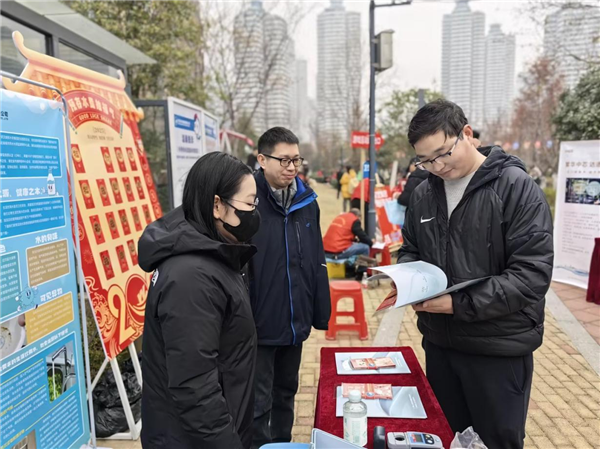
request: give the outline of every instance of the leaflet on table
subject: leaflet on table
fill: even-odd
[[[0,128],[0,448],[78,448],[89,441],[89,431],[78,302],[72,226],[69,211],[69,188],[67,178],[64,118],[60,103],[26,95],[0,90],[1,115]]]
[[[386,399],[392,399],[392,388],[391,384],[383,384],[361,383],[342,383],[342,387],[343,397],[346,398],[349,396],[349,392],[353,390],[359,390],[363,400]]]
[[[395,284],[398,291],[390,293],[377,309],[377,311],[387,309],[393,306],[397,308],[418,303],[441,296],[448,293],[454,292],[480,282],[487,278],[481,278],[467,281],[447,288],[448,282],[446,275],[438,266],[421,261],[412,262],[372,268],[383,273],[372,276],[370,279],[377,279],[390,278]]]
[[[401,352],[397,351],[389,352],[339,352],[335,353],[336,368],[338,375],[378,375],[401,374],[410,373],[410,370]],[[372,368],[353,368],[360,360],[374,360],[379,361],[380,366],[384,360],[383,366]]]
[[[376,370],[382,368],[392,368],[396,366],[394,362],[391,358],[387,357],[383,357],[381,358],[362,358],[352,359],[350,362],[353,369],[358,370]]]
[[[392,399],[376,399],[363,401],[367,407],[367,416],[370,418],[393,418],[416,419],[426,419],[427,415],[418,392],[417,387],[410,386],[402,387],[392,386]],[[343,406],[349,399],[344,397],[342,385],[336,388],[336,416],[339,417],[343,416]]]

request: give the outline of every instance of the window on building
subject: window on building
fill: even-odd
[[[15,46],[12,39],[12,33],[15,31],[20,31],[24,38],[24,45],[28,48],[47,55],[46,36],[5,16],[1,16],[0,28],[1,34],[0,69],[18,75],[20,75],[25,66],[27,61],[19,52]]]
[[[118,69],[104,62],[78,50],[61,42],[59,44],[59,53],[58,57],[61,59],[106,75],[118,78]]]

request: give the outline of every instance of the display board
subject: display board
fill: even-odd
[[[170,161],[172,203],[174,207],[181,206],[183,191],[188,172],[199,158],[207,152],[219,150],[219,136],[217,119],[200,107],[170,96],[167,101],[170,143],[169,157]]]
[[[554,246],[555,254],[554,263],[553,280],[570,284],[582,288],[587,289],[592,254],[595,238],[600,237],[600,139],[595,141],[561,142],[555,211]]]
[[[64,116],[61,103],[1,89],[0,94],[0,401],[0,448],[78,448],[88,442],[90,436],[78,301],[73,233],[69,210],[69,190]]]

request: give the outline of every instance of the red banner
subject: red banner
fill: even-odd
[[[352,131],[351,138],[351,148],[358,148],[369,149],[369,132]],[[383,137],[378,133],[376,133],[375,138],[375,147],[378,151],[384,143]]]

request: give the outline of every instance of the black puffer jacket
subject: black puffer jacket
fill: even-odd
[[[418,327],[426,339],[437,345],[470,353],[498,356],[521,356],[532,352],[541,345],[543,336],[545,296],[550,284],[553,264],[552,218],[543,192],[527,174],[523,163],[516,157],[507,155],[498,146],[479,149],[487,158],[472,179],[449,221],[443,180],[432,175],[416,189],[412,197],[403,229],[404,244],[400,250],[399,263],[420,260],[434,264],[443,269],[452,285],[468,280],[490,276],[489,279],[452,294],[454,315],[419,312]]]
[[[249,448],[251,444],[251,428],[253,417],[253,384],[256,344],[256,332],[247,290],[240,271],[256,250],[250,245],[235,245],[218,242],[203,234],[202,226],[186,221],[180,207],[146,228],[139,242],[139,264],[147,272],[154,271],[147,299],[143,347],[143,377],[142,416],[144,424],[141,437],[144,449],[160,448],[195,449],[228,449]]]

